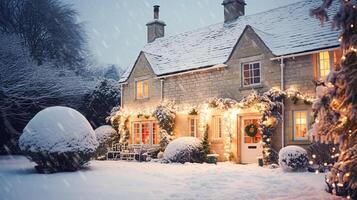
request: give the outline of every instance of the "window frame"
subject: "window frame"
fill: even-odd
[[[241,64],[241,83],[242,87],[246,88],[247,87],[258,86],[262,84],[262,68],[261,61],[254,61],[252,62],[246,62]],[[250,72],[250,66],[254,66],[254,64],[258,64],[259,66],[259,83],[254,83],[246,85],[245,84],[244,66],[247,65],[249,66],[249,74]],[[250,76],[247,78],[251,79],[252,77],[253,81],[256,76],[252,75],[254,76]],[[254,73],[254,69],[253,67],[253,71]]]
[[[293,133],[292,137],[293,141],[304,142],[309,140],[308,134],[309,128],[309,120],[310,122],[309,115],[309,111],[307,110],[295,110],[292,112],[293,116]],[[297,132],[296,129],[296,124],[297,126],[296,121],[297,121],[296,114],[298,113],[302,113],[303,111],[306,115],[306,136],[305,138],[299,137],[301,138],[296,137]],[[301,124],[298,125],[301,126]],[[301,120],[301,117],[300,118]]]
[[[223,138],[223,129],[222,116],[220,115],[215,115],[213,116],[212,117],[212,131],[213,139],[218,140]]]
[[[318,79],[323,80],[325,80],[327,78],[328,74],[324,77],[321,76],[321,53],[327,53],[328,57],[329,70],[329,74],[332,70],[334,58],[334,52],[328,51],[322,51],[317,53],[317,64],[318,68],[317,73]],[[328,59],[323,59],[326,60]]]
[[[196,117],[189,117],[188,120],[188,128],[189,136],[197,138],[198,136],[198,118]],[[191,133],[192,130],[191,128],[192,124],[192,121],[190,120],[194,120],[194,131],[192,135],[192,131]]]
[[[156,135],[157,139],[158,142],[160,137],[161,137],[159,133],[159,129],[158,122],[156,121],[136,121],[132,122],[132,140],[131,138],[132,144],[137,144],[139,143],[136,143],[136,137],[135,128],[135,124],[139,124],[139,135],[140,135],[139,139],[140,143],[139,144],[144,144],[143,141],[142,133],[143,128],[143,124],[146,123],[148,124],[149,134],[149,144],[152,145],[156,145],[158,144],[154,144],[154,135]],[[154,133],[154,126],[156,125],[155,129],[156,131],[156,133]]]
[[[137,79],[139,80],[135,80],[135,98],[136,100],[149,99],[150,93],[150,84],[149,79]],[[142,86],[141,86],[142,88],[141,89],[142,97],[139,97],[138,94],[138,83],[141,82]],[[145,96],[145,81],[147,84],[147,96]]]

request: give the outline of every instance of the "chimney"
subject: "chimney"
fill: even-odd
[[[165,27],[166,25],[164,21],[159,20],[159,5],[155,5],[154,8],[154,19],[146,24],[147,28],[147,37],[148,43],[154,42],[153,41],[157,38],[164,37]]]
[[[246,15],[245,14],[245,6],[246,4],[244,0],[224,0],[222,4],[224,7],[224,22],[228,22],[238,18],[238,17]]]

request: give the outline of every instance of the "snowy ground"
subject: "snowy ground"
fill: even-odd
[[[71,173],[61,173],[46,175],[34,173],[33,165],[23,157],[18,156],[14,157],[4,156],[0,158],[0,200],[47,200],[58,199],[65,200],[69,199],[82,200],[112,200],[138,199],[143,200],[147,199],[154,200],[166,199],[170,200],[185,199],[239,200],[256,199],[299,199],[304,200],[339,199],[330,195],[324,191],[323,174],[316,175],[312,173],[285,173],[278,169],[269,169],[257,167],[253,165],[239,165],[228,163],[221,163],[217,165],[201,164],[174,164],[144,163],[120,161],[92,161],[89,169]]]

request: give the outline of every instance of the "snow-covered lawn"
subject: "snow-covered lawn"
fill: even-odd
[[[201,164],[174,164],[144,163],[120,161],[92,161],[89,169],[71,173],[60,173],[48,175],[34,173],[33,165],[26,158],[19,156],[14,157],[4,156],[0,158],[0,200],[47,200],[58,199],[65,200],[69,199],[78,200],[114,200],[137,199],[143,200],[148,199],[156,200],[165,199],[169,200],[182,199],[207,199],[217,200],[222,199],[227,200],[274,199],[299,199],[303,200],[340,199],[330,195],[324,191],[323,174],[305,173],[285,173],[278,169],[270,169],[258,167],[254,165],[240,165],[228,163],[221,163],[217,165]]]

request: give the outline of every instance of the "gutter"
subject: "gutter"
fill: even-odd
[[[168,75],[159,76],[154,79],[161,79],[165,78],[178,76],[187,74],[191,74],[199,72],[214,70],[218,70],[224,68],[225,68],[229,65],[223,64],[219,64],[212,66],[212,67],[200,69],[187,71],[179,73],[172,74]]]
[[[276,57],[269,59],[272,61],[280,60],[285,58],[292,58],[302,56],[313,54],[325,51],[330,51],[335,50],[341,48],[338,46],[334,47],[325,49],[323,49],[312,51],[299,53],[287,55],[284,55]]]

